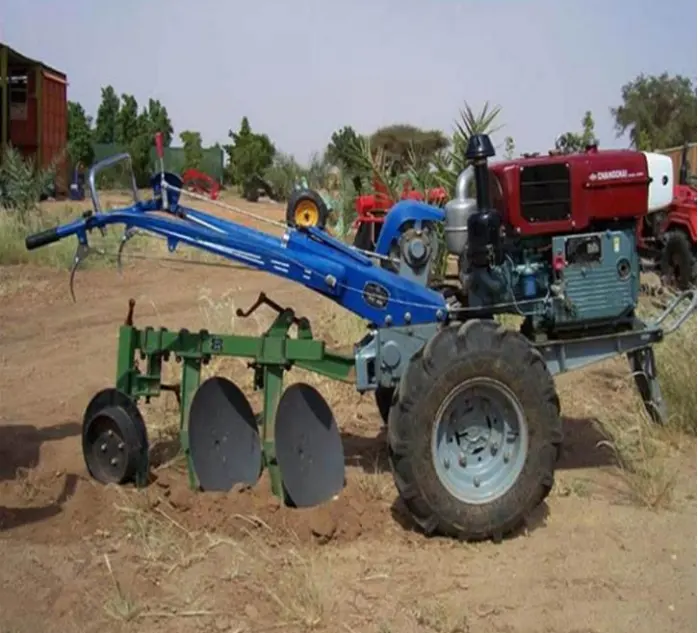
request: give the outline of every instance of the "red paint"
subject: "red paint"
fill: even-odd
[[[386,215],[390,209],[397,201],[392,199],[383,183],[376,179],[373,183],[373,194],[358,196],[355,200],[355,207],[358,217],[354,220],[353,228],[357,230],[361,223],[383,223]],[[441,186],[427,190],[427,201],[431,204],[441,205],[448,199],[447,191]],[[405,180],[403,184],[403,190],[400,197],[401,200],[407,200],[424,201],[424,195],[419,191],[413,189],[410,180]]]
[[[645,159],[643,153],[627,150],[598,150],[577,154],[545,156],[499,162],[491,165],[491,173],[498,179],[501,186],[501,195],[496,196],[492,203],[502,215],[503,221],[513,227],[520,235],[542,235],[546,234],[584,231],[596,222],[636,218],[646,215],[649,183]],[[520,175],[523,166],[556,164],[569,164],[570,184],[570,217],[566,220],[530,223],[522,215],[520,205]],[[627,176],[606,180],[593,179],[592,173],[627,170]]]
[[[55,158],[56,162],[56,188],[59,193],[64,194],[68,192],[68,160],[64,152],[67,146],[67,81],[65,75],[45,68],[40,65],[30,65],[22,68],[27,75],[27,90],[26,117],[22,119],[9,117],[8,126],[9,142],[24,156],[36,160],[39,153],[41,158],[39,166],[43,168],[49,167]],[[10,65],[10,73],[14,69]],[[41,135],[41,148],[39,145]]]
[[[213,178],[207,174],[199,170],[193,169],[188,169],[182,174],[183,188],[202,195],[208,195],[213,200],[217,200],[220,190],[220,184]]]
[[[161,132],[156,132],[155,137],[156,153],[159,159],[164,159],[164,152],[163,137]]]
[[[677,185],[674,189],[674,197],[671,205],[669,209],[665,223],[663,227],[663,232],[667,231],[674,227],[683,228],[688,234],[694,244],[696,243],[696,238],[697,234],[696,229],[698,200],[696,189],[688,185]]]

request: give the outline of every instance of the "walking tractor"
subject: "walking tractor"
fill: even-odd
[[[676,295],[655,322],[643,322],[636,313],[640,289],[640,265],[636,245],[637,218],[671,201],[673,178],[669,157],[625,150],[604,152],[607,168],[593,173],[560,157],[540,158],[521,168],[514,163],[487,164],[495,152],[487,135],[475,135],[467,146],[468,167],[459,177],[454,198],[442,209],[414,200],[397,201],[386,218],[374,252],[365,252],[339,241],[317,226],[285,225],[280,238],[182,205],[182,179],[165,171],[160,137],[155,137],[161,169],[153,178],[153,199],[139,200],[134,182],[132,205],[103,213],[94,182],[98,171],[130,157],[124,153],[94,165],[88,177],[94,209],[74,221],[26,238],[29,250],[75,235],[78,241],[76,264],[89,252],[88,233],[112,224],[124,224],[123,244],[138,231],[164,236],[172,250],[181,242],[297,282],[346,308],[369,323],[366,333],[350,354],[341,354],[313,337],[310,321],[262,296],[243,316],[264,305],[278,313],[269,329],[260,337],[134,327],[131,313],[119,333],[116,385],[95,395],[85,410],[82,440],[87,469],[99,482],[148,484],[148,437],[137,403],[175,388],[181,404],[181,444],[187,459],[191,487],[205,491],[227,491],[237,484],[254,485],[266,467],[274,493],[290,506],[309,507],[339,496],[345,484],[343,447],[331,409],[316,389],[303,383],[283,388],[283,373],[295,366],[353,384],[360,393],[373,391],[387,429],[388,454],[397,490],[421,530],[471,540],[501,537],[515,530],[550,491],[563,436],[554,376],[618,355],[626,355],[647,411],[658,424],[668,417],[659,386],[652,345],[683,324],[696,310],[695,290],[690,288]],[[263,390],[263,410],[257,418],[241,388],[221,375],[200,381],[201,366],[220,355],[250,358],[255,387]],[[442,227],[448,251],[459,258],[459,282],[449,289],[430,281]],[[162,385],[162,366],[170,357],[182,363],[180,385]],[[507,313],[524,317],[520,332],[499,326],[494,317]],[[611,185],[618,162],[628,171],[621,197]],[[571,183],[589,182],[572,197]],[[474,178],[476,200],[466,197]]]

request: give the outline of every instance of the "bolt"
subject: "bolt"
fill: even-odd
[[[110,429],[107,433],[109,437],[112,437],[113,435],[113,431],[111,430]]]
[[[493,456],[497,454],[499,447],[496,443],[493,443],[491,447],[491,453]]]
[[[406,323],[410,323],[411,321],[411,314],[410,312],[406,312],[404,315],[404,319]]]
[[[121,441],[118,445],[118,450],[123,450],[124,448],[124,443],[122,442]]]
[[[459,459],[459,463],[460,467],[465,468],[467,465],[467,459],[465,453],[461,453]]]
[[[503,461],[506,463],[508,463],[510,461],[511,457],[511,453],[507,451],[504,455],[503,457]]]
[[[105,443],[103,443],[100,448],[102,452],[106,452],[107,448],[107,444]]]
[[[479,488],[481,484],[481,482],[479,478],[477,477],[475,477],[473,481],[474,486]]]
[[[110,463],[112,466],[116,466],[118,464],[118,460],[116,458],[112,458],[110,461]]]
[[[443,465],[445,469],[449,469],[450,467],[450,461],[449,459],[445,459],[443,462]]]

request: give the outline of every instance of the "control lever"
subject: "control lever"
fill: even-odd
[[[264,292],[260,292],[259,296],[253,304],[246,311],[239,308],[236,309],[236,316],[244,318],[248,317],[252,314],[260,307],[263,305],[269,306],[279,314],[291,312],[292,318],[292,322],[297,325],[306,319],[297,318],[291,309],[283,307],[268,297]]]

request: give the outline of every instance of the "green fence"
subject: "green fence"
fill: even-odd
[[[220,182],[222,181],[224,169],[224,153],[222,149],[213,147],[202,150],[203,156],[200,169]],[[167,170],[180,174],[184,169],[184,149],[181,147],[167,147],[165,150],[165,166]],[[126,151],[123,147],[117,144],[109,144],[97,143],[93,145],[95,163],[99,161],[115,154]],[[154,172],[159,168],[155,148],[153,147],[151,151],[151,162]]]

